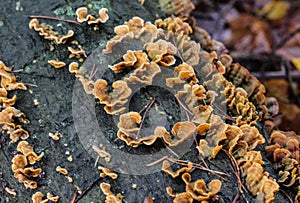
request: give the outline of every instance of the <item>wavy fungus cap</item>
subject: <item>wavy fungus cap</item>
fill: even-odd
[[[45,23],[40,24],[38,20],[36,19],[32,19],[29,24],[29,28],[32,29],[40,33],[38,34],[42,36],[46,39],[50,40],[54,40],[59,44],[65,44],[67,40],[73,36],[74,35],[74,31],[70,29],[66,35],[62,35],[55,31],[53,27]]]
[[[165,160],[164,159],[162,166],[162,171],[163,171],[169,175],[173,178],[175,178],[182,174],[183,173],[192,171],[193,167],[193,166],[192,162],[188,162],[187,166],[185,167],[183,167],[174,172],[172,169],[170,164],[169,161]]]
[[[48,60],[48,63],[55,68],[61,68],[67,65],[63,62],[58,60]]]
[[[108,176],[112,178],[112,179],[116,179],[118,176],[118,175],[109,169],[101,166],[100,167],[99,165],[98,170],[103,171],[100,173],[100,177],[104,177]]]
[[[0,69],[1,83],[1,87],[5,89],[6,90],[10,90],[21,89],[26,90],[27,88],[23,83],[19,82],[16,81],[16,77],[10,72],[12,72],[11,68],[7,67],[1,60],[0,63]]]
[[[88,15],[88,11],[86,7],[81,7],[76,10],[77,21],[80,23],[87,22],[89,24],[94,24],[105,23],[109,18],[108,14],[107,13],[108,9],[106,8],[101,8],[98,12],[99,16],[100,17],[96,19],[94,16],[90,15]]]
[[[94,84],[94,90],[93,95],[94,93],[95,98],[99,99],[101,104],[105,104],[105,108],[104,106],[105,111],[109,114],[119,114],[125,111],[126,107],[122,106],[128,101],[128,97],[130,96],[132,91],[131,90],[128,86],[126,82],[121,80],[115,81],[112,85],[113,91],[109,93],[108,90],[108,84],[105,80],[101,79],[98,79]]]
[[[106,196],[106,202],[118,203],[122,203],[123,196],[120,194],[118,194],[116,195],[111,192],[111,185],[107,183],[102,183],[101,182],[100,187],[102,191]]]

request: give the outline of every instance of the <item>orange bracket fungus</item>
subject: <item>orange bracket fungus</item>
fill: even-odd
[[[36,19],[32,19],[29,24],[29,28],[32,29],[40,33],[38,34],[42,36],[46,39],[49,40],[56,40],[54,41],[58,44],[65,44],[67,40],[67,39],[71,38],[74,34],[74,31],[70,29],[66,35],[62,35],[56,31],[54,31],[54,29],[52,26],[45,23],[40,24],[38,20]]]
[[[62,166],[57,166],[56,169],[56,171],[64,175],[67,175],[68,173],[68,171],[64,168],[60,167]]]
[[[108,9],[106,8],[102,8],[98,11],[99,17],[100,18],[95,18],[94,16],[90,15],[88,15],[88,11],[86,7],[81,7],[76,10],[77,20],[80,23],[87,22],[89,24],[96,24],[105,23],[109,18],[108,14],[107,13]]]
[[[12,160],[12,170],[14,173],[14,177],[21,183],[23,183],[26,188],[30,188],[33,189],[37,188],[37,182],[31,179],[38,177],[42,170],[41,168],[37,168],[35,169],[32,167],[28,166],[28,164],[33,165],[37,161],[41,160],[42,156],[43,158],[44,152],[39,155],[38,155],[33,151],[33,147],[28,145],[29,144],[25,141],[20,141],[17,147],[17,151],[21,152],[23,154],[17,154]]]
[[[190,172],[193,168],[193,164],[190,162],[188,162],[187,167],[182,167],[184,168],[179,169],[175,172],[172,170],[169,162],[170,161],[164,160],[162,166],[162,171],[163,171],[169,175],[173,178],[174,178],[178,177],[181,173]]]
[[[50,193],[47,193],[47,199],[42,199],[44,198],[44,194],[43,193],[38,191],[39,192],[34,193],[32,196],[32,203],[46,203],[50,201],[51,202],[58,202],[59,198],[58,196],[55,196]]]
[[[44,195],[40,192],[36,192],[36,193],[32,195],[32,202],[35,203],[47,203],[48,201],[48,199],[45,199],[43,200]]]
[[[110,184],[106,183],[102,183],[101,182],[100,187],[102,191],[106,196],[106,198],[105,202],[111,202],[118,203],[122,203],[123,196],[120,194],[115,195],[111,192],[111,188]]]
[[[205,182],[203,179],[199,179],[194,182],[191,182],[191,176],[189,173],[185,173],[181,175],[182,179],[186,185],[186,191],[182,193],[176,194],[174,194],[172,189],[171,187],[167,187],[167,192],[170,196],[174,198],[173,202],[175,203],[186,202],[193,202],[193,200],[204,202],[208,202],[208,200],[212,200],[213,201],[218,200],[218,196],[217,193],[221,190],[222,182],[217,179],[212,180],[209,184],[209,185],[208,189]]]
[[[108,176],[112,178],[112,179],[116,179],[118,176],[117,174],[113,172],[109,169],[101,166],[99,166],[98,169],[103,172],[100,173],[100,177],[104,177]]]
[[[67,65],[63,62],[58,60],[47,60],[49,61],[47,62],[55,68],[61,68]]]

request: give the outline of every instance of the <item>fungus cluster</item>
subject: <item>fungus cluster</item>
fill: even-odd
[[[299,151],[299,146],[300,136],[295,134],[294,132],[286,132],[274,130],[271,135],[270,140],[270,145],[266,146],[265,149],[266,154],[276,165],[275,169],[277,170],[279,176],[278,183],[283,186],[288,188],[293,187],[297,187],[298,191],[297,195],[295,197],[294,201],[299,203],[300,197],[300,181],[299,183],[300,178]]]
[[[0,123],[2,126],[2,130],[7,131],[10,136],[11,142],[16,142],[20,139],[25,139],[29,137],[29,133],[23,129],[21,125],[15,122],[25,123],[29,123],[29,120],[27,120],[24,113],[12,106],[15,104],[17,98],[16,95],[10,98],[8,96],[8,91],[18,89],[27,90],[26,86],[22,82],[17,82],[16,77],[12,74],[12,70],[8,67],[0,60],[0,77],[1,75],[0,101],[1,105],[0,110]]]
[[[122,203],[123,196],[120,194],[114,195],[116,194],[112,193],[110,184],[106,183],[101,183],[100,186],[100,188],[105,195],[106,195],[106,199],[105,202],[111,202],[118,203]]]
[[[221,181],[217,179],[211,180],[207,188],[205,181],[202,179],[197,179],[196,181],[192,182],[192,176],[188,173],[184,173],[181,177],[184,182],[186,186],[186,191],[181,193],[175,194],[174,194],[172,189],[171,187],[167,187],[167,192],[170,196],[174,198],[173,202],[175,203],[188,202],[192,203],[193,201],[194,200],[199,201],[205,203],[205,202],[209,202],[209,200],[210,200],[214,201],[219,199],[217,193],[221,191],[220,190],[222,185]]]
[[[259,159],[258,163],[252,160],[251,155],[254,149],[259,145],[265,142],[263,137],[254,126],[258,120],[268,115],[268,110],[265,105],[264,87],[241,66],[232,62],[231,56],[224,54],[217,55],[217,51],[208,52],[201,48],[200,44],[190,38],[188,34],[192,33],[191,28],[179,18],[175,17],[156,21],[155,25],[150,22],[145,22],[137,16],[115,28],[115,36],[107,42],[106,47],[103,52],[108,55],[114,52],[114,47],[123,41],[140,40],[144,45],[142,50],[128,50],[123,56],[121,61],[108,67],[116,74],[120,74],[130,67],[134,69],[128,76],[114,81],[110,88],[108,82],[102,78],[94,81],[84,73],[84,67],[79,68],[77,64],[70,64],[69,69],[82,83],[87,93],[92,94],[99,100],[101,104],[105,104],[104,110],[109,114],[119,115],[118,132],[116,136],[130,146],[135,147],[142,145],[152,145],[159,137],[169,146],[177,146],[197,132],[201,137],[197,149],[205,157],[216,157],[221,149],[225,149],[234,154],[246,178],[248,188],[254,196],[260,194],[259,198],[264,198],[266,202],[274,200],[274,193],[278,191],[278,184],[262,168],[263,161]],[[165,78],[165,85],[174,89],[174,95],[181,104],[188,116],[186,121],[174,123],[170,133],[162,126],[157,126],[151,135],[141,135],[143,117],[137,112],[125,112],[127,103],[132,92],[131,87],[135,84],[142,84],[151,85],[154,77],[161,75],[162,68],[171,68],[173,74]],[[179,175],[172,171],[165,161],[162,169],[174,177]],[[206,40],[205,44],[212,47],[213,42],[209,42],[210,38],[206,38],[198,33],[197,38],[201,41]],[[259,170],[261,180],[253,180],[253,170]],[[236,81],[232,79],[234,71],[240,79]],[[230,109],[230,116],[221,110],[223,108]],[[187,187],[190,188],[195,183],[190,183],[185,178]],[[188,198],[196,197],[190,190]],[[252,81],[244,84],[243,80]],[[91,83],[90,90],[86,85]],[[174,199],[181,197],[177,196],[173,194]],[[198,81],[204,80],[203,85]],[[225,123],[229,119],[231,124]]]
[[[102,52],[108,56],[118,50],[118,45],[124,42],[139,41],[143,46],[132,50],[126,50],[119,61],[109,65],[107,69],[113,72],[118,79],[111,81],[103,79],[93,80],[94,70],[90,70],[73,62],[69,66],[69,72],[73,73],[82,84],[87,94],[91,94],[102,103],[107,114],[119,116],[117,137],[131,147],[138,147],[142,145],[152,145],[160,137],[167,146],[178,146],[193,135],[199,135],[196,148],[203,157],[215,158],[222,149],[232,155],[241,169],[248,190],[256,197],[256,201],[267,202],[273,202],[275,193],[279,191],[279,184],[288,187],[296,184],[299,190],[295,198],[296,203],[300,197],[299,174],[299,137],[291,133],[273,131],[269,146],[265,147],[266,154],[279,164],[278,168],[280,179],[276,182],[263,168],[264,162],[260,151],[255,151],[257,147],[266,141],[256,127],[257,123],[270,118],[277,110],[278,104],[271,99],[265,97],[265,88],[246,68],[233,61],[222,43],[212,40],[206,31],[188,22],[192,22],[189,13],[194,9],[194,5],[188,0],[175,1],[159,0],[160,7],[168,14],[175,15],[165,19],[158,19],[153,23],[145,21],[139,17],[134,17],[123,24],[114,28],[115,36],[108,41]],[[145,135],[142,131],[144,118],[140,112],[132,111],[126,112],[129,99],[132,95],[134,85],[152,85],[157,76],[164,78],[165,87],[171,88],[174,96],[184,111],[187,119],[172,124],[170,132],[163,126],[156,126],[153,133]],[[169,162],[165,160],[162,164],[162,170],[174,178],[181,177],[186,187],[185,192],[175,194],[169,186],[166,192],[174,198],[173,202],[185,202],[217,200],[222,184],[218,179],[213,180],[207,185],[203,179],[192,180],[193,163],[189,162],[182,168],[176,171],[172,170]],[[104,23],[108,20],[107,9],[99,9],[99,19],[87,14],[87,8],[79,8],[76,12],[78,22],[92,24]],[[30,22],[30,27],[34,29],[47,39],[52,35],[57,37],[56,41],[64,41],[61,36],[54,32],[52,27],[45,24],[41,24],[35,19]],[[109,184],[101,183],[100,188],[106,196],[106,202],[122,202],[122,194],[114,195]],[[109,162],[112,155],[94,145],[92,149]],[[118,176],[107,168],[99,167],[101,177],[109,176],[114,179]],[[84,51],[69,47],[70,58],[85,56]],[[17,167],[24,167],[28,164],[23,160]],[[164,70],[171,70],[172,74],[164,75]],[[125,76],[121,74],[133,70]]]
[[[12,170],[14,173],[14,177],[21,183],[23,183],[26,188],[30,188],[33,189],[37,188],[37,182],[33,179],[39,176],[39,175],[42,171],[42,169],[40,168],[33,168],[32,165],[36,163],[38,161],[40,161],[44,154],[43,152],[39,155],[38,155],[33,151],[33,147],[29,145],[27,141],[23,141],[19,142],[17,147],[17,151],[21,153],[14,156],[12,160]]]

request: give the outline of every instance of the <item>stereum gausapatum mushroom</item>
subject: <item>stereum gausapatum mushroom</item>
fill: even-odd
[[[264,143],[264,139],[255,126],[258,121],[271,117],[268,103],[264,95],[265,91],[264,86],[256,79],[242,66],[232,62],[230,55],[213,49],[221,45],[212,41],[207,33],[199,28],[190,26],[179,18],[173,17],[162,20],[158,20],[153,24],[138,17],[134,17],[122,25],[115,27],[115,36],[109,40],[103,50],[104,55],[117,59],[108,65],[106,70],[110,77],[96,78],[93,70],[75,63],[70,64],[69,69],[82,83],[86,92],[92,95],[104,105],[105,112],[110,115],[118,116],[118,128],[117,137],[131,147],[137,147],[141,145],[152,145],[157,139],[161,139],[168,147],[177,146],[198,133],[201,138],[196,149],[205,157],[215,158],[222,148],[234,154],[245,177],[248,188],[254,196],[267,202],[273,201],[275,192],[279,190],[278,184],[262,168],[263,163],[260,152],[253,149]],[[169,127],[158,125],[148,134],[141,133],[150,108],[155,107],[156,98],[152,98],[149,103],[144,109],[136,110],[131,110],[128,104],[136,91],[136,87],[143,88],[152,85],[158,85],[172,93],[184,115],[180,120],[175,122]],[[193,187],[199,183],[192,183],[188,173],[182,177],[187,186],[186,199],[201,199],[192,192],[199,189]],[[201,187],[209,197],[214,196],[219,191],[220,183],[216,188],[207,190],[204,182]],[[182,198],[168,189],[168,193],[175,199]],[[196,42],[188,36],[194,31]],[[255,170],[259,172],[259,179],[253,174]],[[205,49],[202,48],[198,42],[203,43]],[[164,108],[162,114],[167,113]]]

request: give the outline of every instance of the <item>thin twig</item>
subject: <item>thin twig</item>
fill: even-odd
[[[193,163],[192,163],[194,168],[195,168],[209,172],[215,175],[224,180],[228,181],[230,181],[221,176],[223,175],[226,176],[230,176],[229,174],[222,172],[213,170],[205,167],[199,164]],[[188,165],[188,161],[182,160],[175,160],[171,158],[167,158],[167,160],[169,160],[171,162],[186,166]]]
[[[146,116],[151,107],[155,101],[155,99],[154,97],[146,107],[145,111],[142,118],[140,126],[136,135],[136,139],[138,139],[140,132],[140,131],[142,127]]]
[[[80,25],[82,24],[78,22],[73,20],[68,20],[54,17],[50,16],[33,15],[32,15],[27,17],[32,18],[48,19],[53,20],[66,22],[75,24]]]
[[[82,197],[83,199],[83,197],[88,191],[92,189],[92,187],[98,183],[102,178],[103,177],[99,177],[91,183],[82,193],[78,196],[74,202],[74,203],[78,202]]]
[[[300,32],[300,27],[297,28],[297,29],[292,32],[287,36],[280,42],[279,43],[273,50],[273,52],[274,52],[279,49],[281,48],[291,39],[298,33]]]
[[[239,192],[242,196],[244,200],[244,201],[248,203],[248,200],[247,200],[243,191],[243,190],[247,191],[246,190],[240,178],[240,170],[235,158],[234,158],[232,154],[231,154],[227,151],[223,149],[222,150],[230,159],[233,167],[234,167],[233,171],[237,179],[238,184],[238,188]]]
[[[190,121],[189,116],[188,114],[193,115],[193,113],[188,109],[187,108],[181,101],[180,99],[176,97],[177,100],[181,107],[183,108],[186,115],[188,121]]]
[[[233,121],[237,121],[236,120],[235,118],[230,116],[219,107],[218,105],[212,104],[213,107],[217,107],[215,108],[221,112],[221,114],[219,114],[215,112],[217,115],[225,117],[225,119]]]
[[[167,144],[163,142],[166,148],[173,154],[178,158],[176,159],[179,159],[179,155],[170,148]]]
[[[287,197],[290,202],[291,203],[293,203],[294,202],[290,196],[290,195],[285,192],[284,190],[280,189],[280,193],[281,192]]]
[[[240,192],[237,192],[236,196],[235,197],[232,202],[232,203],[236,203],[239,198],[240,194]]]
[[[286,67],[285,65],[287,79],[288,79],[289,86],[292,92],[294,97],[295,97],[295,101],[298,106],[300,106],[300,99],[296,89],[294,88],[293,84],[293,80],[290,73],[290,67],[291,69],[289,62],[287,61],[285,61]]]
[[[27,86],[38,87],[38,85],[27,83],[22,83]]]
[[[159,163],[160,162],[168,158],[168,156],[167,155],[155,161],[145,165],[148,166],[146,167],[152,166]]]
[[[207,169],[208,167],[208,166],[204,159],[202,154],[199,152],[199,155],[202,162]]]
[[[19,69],[17,70],[16,70],[10,71],[14,73],[22,72],[25,70],[23,69]]]
[[[70,202],[71,203],[75,203],[76,198],[77,196],[77,192],[75,192]]]
[[[98,155],[96,160],[94,164],[94,167],[96,167],[100,158],[100,155]]]
[[[92,79],[98,71],[98,69],[95,69],[95,64],[94,64],[91,72],[89,78],[89,80],[93,80]]]

